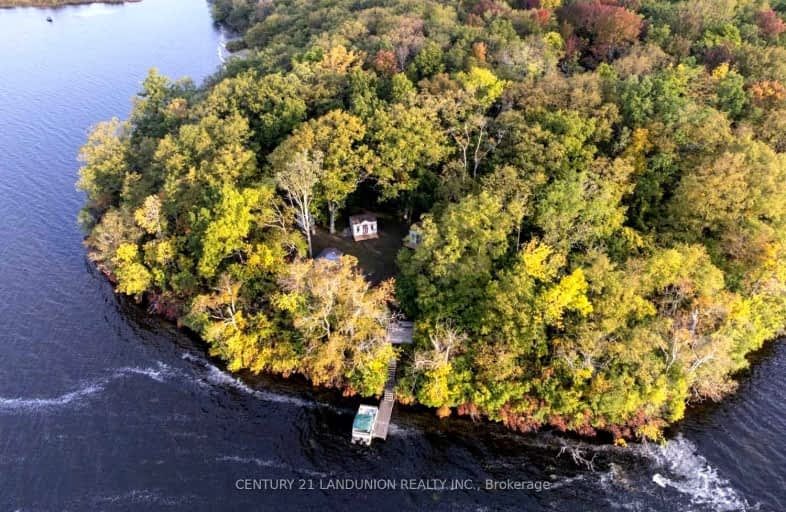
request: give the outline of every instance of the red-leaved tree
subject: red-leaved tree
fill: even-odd
[[[567,27],[571,28],[579,39],[587,41],[584,49],[586,63],[592,65],[602,61],[611,61],[638,39],[642,29],[642,17],[613,2],[605,2],[598,0],[580,0],[561,7],[557,14]]]
[[[776,39],[786,28],[786,23],[781,19],[779,17],[776,12],[771,9],[768,9],[757,12],[756,17],[756,23],[760,30],[763,36],[769,39]]]
[[[373,67],[379,72],[388,75],[394,75],[398,70],[395,54],[391,51],[387,50],[379,50],[376,55],[373,61]]]

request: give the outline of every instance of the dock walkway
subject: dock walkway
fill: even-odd
[[[373,437],[382,439],[386,439],[388,432],[391,417],[395,400],[395,388],[397,363],[395,358],[392,358],[388,366],[388,372],[383,394],[379,407],[379,411],[373,433]]]

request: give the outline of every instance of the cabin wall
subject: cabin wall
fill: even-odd
[[[378,238],[377,221],[362,221],[362,222],[352,225],[352,231],[353,237],[356,241],[374,238]]]

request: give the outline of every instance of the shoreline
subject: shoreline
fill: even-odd
[[[272,372],[255,373],[245,367],[235,372],[228,369],[226,361],[209,353],[210,344],[197,333],[182,323],[180,316],[167,314],[166,308],[160,309],[147,293],[139,301],[116,292],[116,279],[87,258],[89,263],[111,287],[115,297],[137,310],[144,317],[158,319],[170,325],[193,342],[202,352],[207,362],[255,390],[268,389],[260,386],[266,381],[272,381],[292,391],[314,393],[324,396],[329,395],[333,404],[354,400],[377,399],[381,396],[367,397],[357,394],[346,394],[347,388],[314,385],[305,375],[296,372],[288,376]],[[571,440],[596,446],[611,446],[624,449],[649,442],[635,437],[621,437],[621,444],[609,430],[598,429],[593,437],[573,430],[561,430],[547,423],[533,430],[523,431],[511,427],[500,421],[492,420],[482,414],[475,417],[469,414],[460,414],[455,408],[451,408],[451,414],[444,417],[439,416],[436,409],[417,402],[409,403],[395,399],[396,405],[419,423],[429,416],[431,426],[454,422],[460,425],[492,425],[509,434],[523,437],[541,435],[551,435],[558,439]],[[660,442],[667,442],[675,438],[681,431],[689,415],[694,416],[719,407],[739,391],[739,386],[718,401],[687,402],[685,415],[679,420],[664,427]],[[746,354],[751,365],[733,374],[737,378],[752,374],[752,365],[760,363],[771,354],[774,344],[784,339],[776,337],[766,342],[759,349]]]

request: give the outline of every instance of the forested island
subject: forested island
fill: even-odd
[[[618,440],[661,437],[663,428],[683,417],[687,403],[721,398],[735,389],[734,374],[747,366],[746,356],[786,328],[786,29],[784,0],[468,0],[281,1],[215,0],[215,19],[241,33],[249,55],[231,60],[202,87],[150,72],[127,121],[113,120],[97,125],[82,150],[79,186],[89,198],[79,220],[86,226],[89,256],[122,292],[199,333],[231,370],[303,375],[315,384],[367,396],[381,393],[389,358],[399,358],[398,401],[434,407],[438,413],[484,417],[523,432],[545,427],[589,436],[605,431]],[[397,250],[394,278],[378,281],[350,251],[339,259],[316,258],[313,237],[338,241],[350,215],[367,211],[378,214],[380,231],[412,228],[418,243]],[[392,316],[415,321],[414,345],[393,349],[385,333]]]

